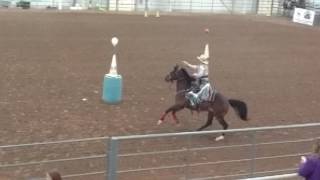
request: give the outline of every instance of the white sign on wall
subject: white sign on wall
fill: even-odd
[[[295,8],[293,18],[293,22],[309,25],[311,25],[312,27],[314,20],[315,16],[315,12],[314,11],[300,8]]]

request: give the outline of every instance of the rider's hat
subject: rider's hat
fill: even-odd
[[[202,63],[208,65],[209,64],[208,57],[207,57],[203,54],[199,55],[201,56],[197,56],[197,59]]]
[[[206,43],[204,53],[197,57],[198,60],[202,63],[208,65],[209,63],[208,58],[209,60],[209,45],[207,44]]]

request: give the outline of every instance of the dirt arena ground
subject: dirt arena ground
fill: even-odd
[[[204,50],[204,44],[208,41],[210,45],[210,77],[219,91],[229,98],[240,99],[248,103],[250,122],[243,122],[237,119],[231,110],[227,117],[230,128],[238,128],[319,122],[320,112],[320,83],[319,79],[320,73],[320,28],[294,24],[285,19],[270,17],[222,15],[202,16],[166,16],[145,18],[141,15],[134,15],[95,13],[84,13],[32,11],[16,11],[0,10],[0,145],[28,143],[90,137],[192,131],[201,126],[205,121],[205,116],[191,116],[189,111],[184,110],[177,114],[182,123],[178,126],[174,125],[169,118],[167,123],[157,127],[156,123],[163,111],[173,103],[174,87],[164,82],[164,76],[183,60],[187,60],[192,63],[197,63],[196,57]],[[109,70],[113,49],[109,39],[114,36],[119,37],[118,60],[118,71],[123,77],[123,102],[118,105],[108,105],[101,101],[102,78]],[[215,122],[213,127],[208,129],[222,129]],[[205,27],[211,30],[207,37],[204,33]],[[304,133],[295,135],[303,137]]]

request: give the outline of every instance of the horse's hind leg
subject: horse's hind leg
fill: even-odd
[[[228,125],[229,126],[224,119],[224,117],[218,116],[217,119],[218,121],[222,126],[224,130],[228,129]]]
[[[211,125],[213,120],[214,116],[213,112],[208,112],[208,116],[206,124],[201,127],[198,129],[196,130],[199,131],[200,131],[206,128]]]
[[[217,118],[218,122],[222,125],[223,129],[224,130],[228,129],[228,125],[229,126],[224,119],[224,117],[220,116],[218,117]],[[222,135],[218,137],[216,137],[216,141],[218,141],[224,139],[225,133],[222,133]]]

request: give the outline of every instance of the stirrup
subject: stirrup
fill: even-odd
[[[198,108],[199,104],[198,100],[195,98],[193,98],[189,100],[189,105],[190,103],[191,107],[196,108]]]
[[[193,107],[195,107],[196,104],[195,103],[193,100],[189,99],[189,104]]]
[[[189,97],[188,99],[188,103],[191,107],[195,107],[196,105],[196,104],[192,97]]]

